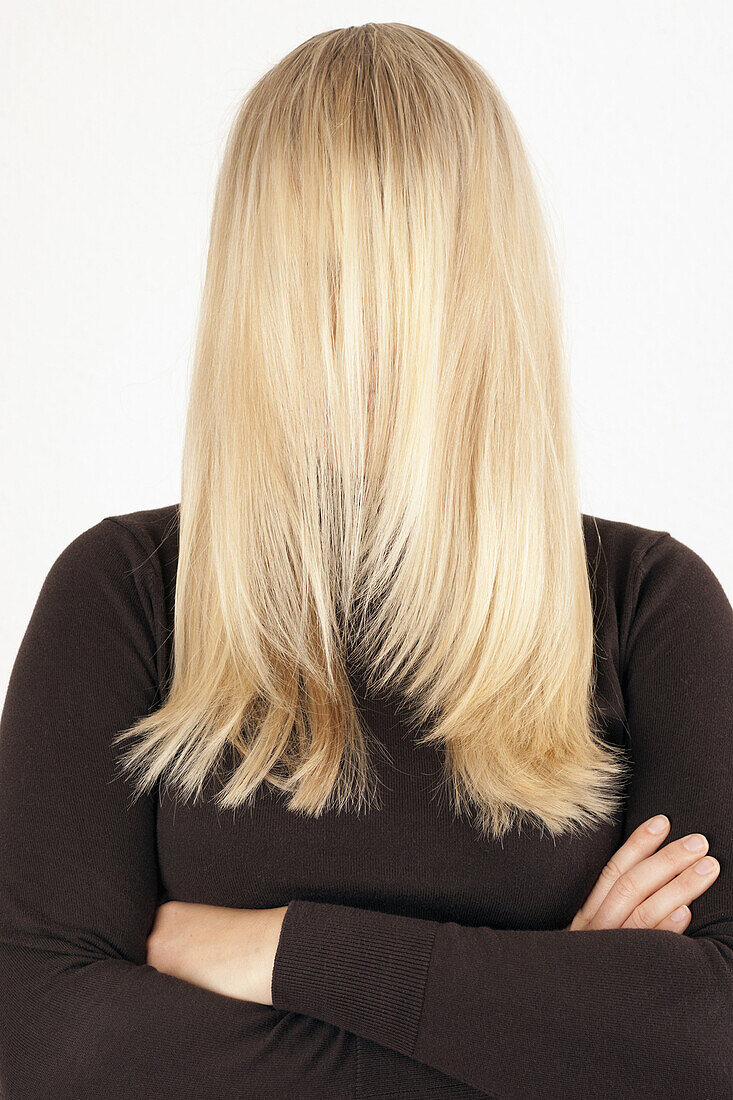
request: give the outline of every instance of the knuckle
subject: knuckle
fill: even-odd
[[[658,855],[662,863],[671,871],[676,871],[679,867],[679,860],[673,849],[669,845],[659,851]]]
[[[621,876],[621,872],[617,865],[614,861],[612,856],[602,869],[601,874],[601,878],[610,882],[613,883],[617,882]]]
[[[648,908],[642,904],[635,909],[632,917],[637,928],[653,928],[656,922]]]
[[[624,874],[616,882],[614,888],[617,895],[624,900],[630,900],[637,896],[638,888],[632,877],[628,874]]]

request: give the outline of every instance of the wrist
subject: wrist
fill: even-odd
[[[259,928],[256,936],[252,960],[252,978],[250,999],[265,1005],[272,1005],[272,982],[274,963],[284,917],[288,906],[284,906],[259,911]]]

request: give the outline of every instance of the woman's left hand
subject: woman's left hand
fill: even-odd
[[[271,985],[274,960],[286,907],[256,910],[231,908],[172,900],[158,906],[153,926],[147,941],[147,962],[158,970],[221,994],[266,1005],[272,1005]]]

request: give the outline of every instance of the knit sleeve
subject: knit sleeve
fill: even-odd
[[[433,1069],[311,1017],[221,995],[158,971],[146,962],[146,943],[160,895],[155,828],[156,794],[133,801],[131,788],[115,767],[113,736],[155,706],[159,684],[155,657],[163,645],[159,579],[132,532],[109,517],[76,538],[55,561],[43,585],[12,669],[0,725],[0,1091],[3,1100],[181,1100],[185,1097],[215,1097],[219,1100],[346,1100],[354,1094],[364,1062],[383,1081],[378,1095],[481,1097]]]
[[[146,942],[157,906],[159,889],[155,833],[155,798],[143,797],[132,805],[131,790],[113,768],[112,736],[151,708],[156,695],[155,646],[159,643],[151,617],[148,571],[133,536],[108,517],[76,538],[58,557],[45,580],[13,666],[0,726],[0,1094],[7,1100],[127,1100],[132,1097],[171,1100],[197,1096],[231,1100],[351,1095],[356,1065],[355,1037],[320,1021],[221,995],[161,972],[146,963]]]
[[[733,610],[715,574],[695,552],[665,531],[646,551],[638,567],[622,672],[634,773],[625,807],[624,838],[647,818],[664,811],[672,821],[671,840],[696,830],[704,833],[722,868],[715,883],[692,904],[693,917],[685,935],[653,929],[561,930],[517,930],[467,926],[303,899],[292,899],[285,915],[273,973],[273,1004],[332,1023],[503,1100],[584,1100],[595,1095],[656,1100],[733,1097]],[[379,1068],[375,1060],[373,1077],[376,1096]]]

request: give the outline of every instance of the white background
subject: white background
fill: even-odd
[[[2,345],[1,561],[3,621],[0,676],[5,681],[44,577],[57,555],[74,537],[106,516],[179,501],[179,467],[191,352],[203,276],[214,184],[225,137],[244,91],[286,52],[319,31],[370,21],[411,23],[447,39],[477,59],[497,83],[514,113],[540,180],[557,242],[563,278],[583,511],[670,532],[696,550],[733,594],[731,485],[733,180],[730,77],[733,6],[726,0],[620,0],[599,4],[571,0],[431,3],[246,3],[221,0],[3,1],[0,34],[1,255],[0,294]]]

